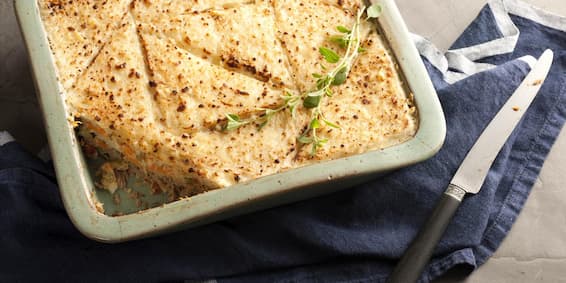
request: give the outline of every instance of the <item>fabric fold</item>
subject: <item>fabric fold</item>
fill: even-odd
[[[476,73],[494,68],[496,65],[483,62],[481,60],[494,56],[513,53],[516,48],[520,34],[520,30],[512,19],[512,15],[517,15],[547,27],[566,32],[566,18],[547,12],[524,2],[515,0],[490,0],[488,4],[480,13],[477,19],[483,19],[481,23],[476,21],[469,26],[464,35],[475,35],[471,42],[464,42],[460,39],[445,53],[440,52],[433,43],[419,36],[415,36],[415,41],[420,53],[437,69],[443,73],[445,80],[449,83],[454,83]]]

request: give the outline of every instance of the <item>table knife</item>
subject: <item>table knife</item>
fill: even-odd
[[[412,283],[417,281],[432,255],[434,249],[441,238],[461,202],[466,194],[476,194],[480,191],[489,170],[497,155],[531,103],[541,87],[550,69],[553,59],[553,54],[552,50],[546,50],[520,85],[485,129],[468,153],[452,179],[448,187],[441,197],[431,215],[409,247],[386,282],[391,283]]]

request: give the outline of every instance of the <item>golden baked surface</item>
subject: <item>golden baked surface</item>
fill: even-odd
[[[79,134],[85,142],[101,151],[118,155],[156,186],[176,196],[187,196],[211,189],[219,188],[323,160],[334,159],[394,145],[410,139],[415,133],[418,125],[412,99],[404,90],[391,56],[371,24],[364,21],[361,26],[363,52],[357,58],[345,83],[333,88],[334,96],[323,103],[325,118],[339,125],[339,129],[323,126],[321,132],[329,142],[311,155],[310,147],[301,145],[297,140],[309,123],[309,110],[300,105],[294,118],[288,110],[278,113],[260,130],[254,122],[231,131],[221,130],[229,113],[243,117],[255,117],[259,109],[277,107],[286,93],[306,93],[317,86],[312,74],[321,72],[321,63],[325,62],[318,49],[325,46],[343,53],[337,45],[328,41],[329,37],[338,34],[336,26],[350,26],[354,23],[359,5],[357,1],[306,0],[258,0],[254,1],[216,0],[39,0],[41,13],[57,66],[59,79],[65,89],[70,115],[81,122]]]

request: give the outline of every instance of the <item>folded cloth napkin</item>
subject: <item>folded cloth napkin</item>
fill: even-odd
[[[555,61],[548,79],[519,127],[502,150],[491,170],[480,194],[466,198],[437,248],[432,260],[421,278],[421,282],[429,282],[459,264],[473,270],[492,255],[508,232],[522,207],[550,149],[566,118],[566,20],[543,12],[520,2],[508,0],[494,0],[489,3],[447,54],[441,54],[428,42],[417,38],[417,44],[433,79],[446,115],[448,132],[445,145],[435,157],[417,165],[394,172],[363,185],[334,194],[159,237],[115,245],[101,244],[84,238],[71,224],[62,206],[51,167],[26,153],[14,141],[0,147],[0,249],[4,261],[0,268],[0,282],[32,281],[104,281],[133,282],[196,280],[208,279],[223,282],[308,282],[315,281],[378,282],[383,281],[429,214],[468,150],[484,128],[529,71],[533,58],[526,55],[538,57],[546,47],[555,50]]]

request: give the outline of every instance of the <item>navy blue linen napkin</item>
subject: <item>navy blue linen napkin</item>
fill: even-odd
[[[429,282],[457,265],[465,266],[472,270],[486,261],[495,251],[510,229],[524,203],[550,149],[566,118],[566,21],[541,13],[534,17],[522,2],[505,0],[490,2],[444,58],[423,40],[419,45],[445,111],[448,132],[445,145],[435,157],[417,165],[396,171],[360,186],[334,194],[159,237],[115,245],[102,244],[86,239],[73,227],[62,206],[51,166],[29,155],[15,141],[0,147],[0,248],[2,259],[0,266],[0,282],[30,281],[95,282],[144,282],[212,279],[221,282],[380,282],[387,276],[426,218],[467,152],[481,132],[530,70],[528,58],[516,59],[525,55],[539,56],[545,48],[553,48],[556,56],[550,75],[520,126],[514,133],[499,155],[489,174],[480,194],[466,198],[437,248],[433,259],[421,278],[421,282]],[[495,21],[497,13],[504,13],[509,22]],[[485,56],[478,56],[486,45],[490,46]],[[503,46],[510,41],[498,41],[510,37],[513,46]],[[507,15],[516,8],[515,16]]]

